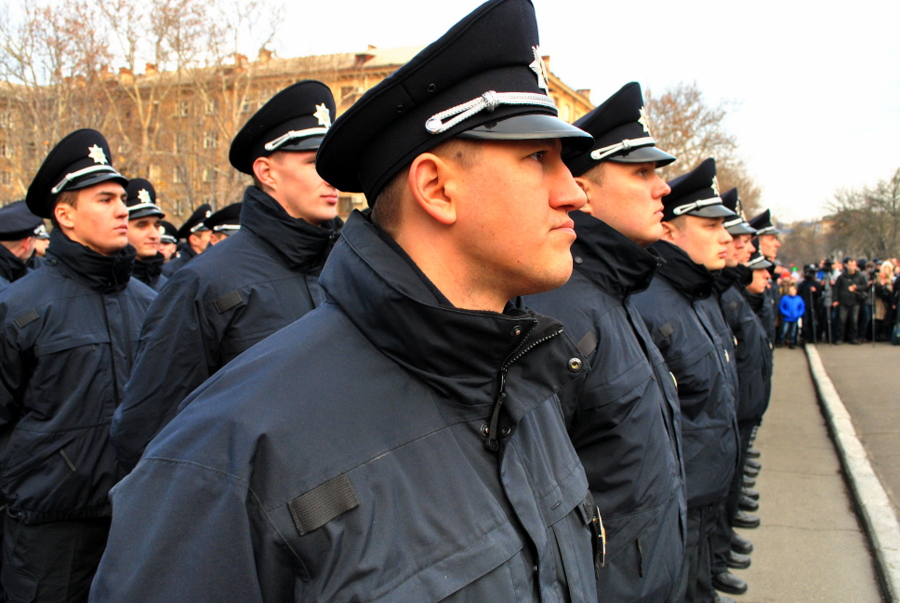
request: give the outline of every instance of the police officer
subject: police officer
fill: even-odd
[[[746,460],[753,428],[758,425],[768,401],[766,384],[772,373],[768,355],[769,344],[761,324],[741,293],[752,280],[752,270],[745,265],[755,249],[751,241],[756,231],[745,221],[737,189],[731,189],[722,195],[723,204],[737,214],[734,218],[727,219],[723,225],[732,237],[726,260],[726,266],[718,277],[714,286],[722,312],[735,340],[735,364],[738,374],[737,416],[740,439],[740,454],[738,466],[742,467]],[[733,526],[747,527],[746,523],[759,520],[745,512],[758,508],[758,493],[742,488],[743,472],[736,470],[712,540],[714,585],[725,592],[740,594],[747,591],[746,582],[728,570],[749,568],[750,559],[747,555],[753,550],[752,544],[733,530]]]
[[[763,324],[770,342],[774,345],[776,341],[776,320],[778,297],[778,292],[773,283],[775,276],[775,262],[781,243],[777,235],[781,233],[772,223],[770,210],[766,209],[748,222],[757,232],[757,237],[754,241],[754,247],[758,249],[761,255],[769,261],[770,280],[769,285],[763,294],[765,302],[758,313]]]
[[[30,270],[27,264],[34,252],[37,229],[43,225],[43,219],[31,213],[24,200],[10,203],[0,209],[0,289],[26,275]]]
[[[210,245],[214,245],[240,230],[240,216],[242,204],[239,202],[225,207],[212,214],[205,222],[206,227],[211,231]]]
[[[128,213],[124,202],[126,181],[112,166],[108,144],[99,132],[83,128],[68,135],[51,150],[28,189],[26,200],[30,211],[55,223],[45,266],[0,291],[0,417],[3,445],[0,467],[3,495],[8,504],[3,545],[4,566],[1,580],[9,601],[85,601],[95,569],[103,552],[110,523],[109,491],[122,475],[108,441],[109,421],[129,375],[140,325],[155,293],[141,282],[130,278],[135,252],[127,243]]]
[[[159,252],[165,257],[164,262],[168,262],[172,259],[176,252],[178,243],[177,234],[178,229],[174,227],[172,223],[165,220],[160,220],[160,237]]]
[[[680,439],[680,410],[674,384],[663,359],[630,299],[648,286],[659,265],[660,257],[644,248],[660,238],[662,198],[671,189],[657,174],[655,168],[669,164],[676,158],[656,148],[645,117],[640,85],[631,82],[574,124],[595,136],[593,147],[566,162],[589,201],[580,212],[571,212],[578,237],[572,248],[575,266],[572,278],[560,288],[524,299],[529,308],[560,319],[589,360],[592,369],[563,398],[570,434],[584,466],[594,499],[601,512],[607,538],[605,566],[599,572],[597,585],[602,601],[667,601],[672,594],[683,562],[686,521],[686,507]]]
[[[136,249],[136,258],[133,271],[133,277],[148,285],[158,292],[168,279],[161,274],[165,258],[159,251],[161,218],[165,215],[157,205],[155,189],[148,180],[137,178],[129,181],[126,191],[126,203],[129,213],[128,236],[129,243]]]
[[[141,336],[139,352],[122,406],[116,410],[111,437],[124,467],[132,468],[153,436],[174,416],[180,403],[200,384],[246,349],[299,318],[324,302],[317,278],[343,224],[336,216],[337,191],[315,172],[316,153],[335,109],[331,91],[321,82],[307,81],[292,85],[274,96],[245,124],[232,143],[230,157],[235,168],[254,177],[255,184],[247,188],[239,209],[241,229],[195,258],[174,274],[149,312]],[[205,217],[203,230],[209,235],[214,227],[224,225],[235,208],[220,210],[214,222]],[[189,229],[199,233],[198,224]]]
[[[726,496],[737,461],[737,426],[735,412],[735,372],[729,341],[723,341],[722,317],[715,315],[709,302],[716,275],[724,266],[730,236],[722,225],[725,218],[735,215],[722,204],[715,179],[715,162],[710,158],[690,172],[669,182],[671,193],[663,198],[663,237],[651,246],[666,260],[648,288],[634,297],[634,303],[675,378],[681,407],[683,443],[687,489],[688,529],[681,593],[675,600],[714,601],[717,596],[712,586],[710,537],[722,501]]]
[[[169,277],[195,257],[205,251],[209,246],[211,232],[204,222],[212,213],[210,204],[203,204],[197,208],[178,230],[176,234],[176,238],[183,241],[174,258],[165,263],[162,271],[165,276]]]
[[[585,201],[562,159],[563,149],[582,150],[591,138],[558,118],[546,88],[533,9],[528,0],[490,0],[364,96],[335,123],[319,150],[317,170],[343,191],[364,191],[375,208],[371,217],[353,213],[320,279],[328,302],[260,344],[214,376],[150,445],[138,466],[114,491],[116,515],[110,546],[91,594],[98,600],[182,601],[191,599],[281,601],[596,601],[590,493],[584,471],[567,435],[555,392],[577,380],[586,362],[559,322],[509,305],[509,299],[562,285],[571,275],[574,232],[567,214]]]

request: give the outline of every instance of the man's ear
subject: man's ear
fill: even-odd
[[[252,167],[252,170],[257,181],[267,187],[274,190],[276,187],[276,183],[271,170],[271,161],[270,157],[259,157],[254,160]]]
[[[458,189],[459,166],[431,153],[423,153],[415,158],[410,167],[408,177],[408,184],[414,200],[418,207],[439,223],[445,225],[450,225],[456,223],[457,215],[456,197]]]
[[[663,228],[663,233],[661,239],[674,244],[677,229],[675,225],[668,221],[662,221],[661,224]]]
[[[589,214],[592,214],[591,198],[593,190],[596,186],[591,180],[581,177],[575,177],[574,179],[576,183],[582,190],[585,194],[586,202],[580,209],[582,211]]]
[[[68,229],[72,229],[74,226],[73,214],[76,209],[67,203],[57,203],[54,208],[53,211],[56,222],[62,227]]]

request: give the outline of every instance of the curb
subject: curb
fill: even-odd
[[[825,369],[815,345],[807,344],[805,349],[810,369],[822,406],[824,413],[852,492],[861,515],[867,536],[874,553],[886,596],[890,602],[900,602],[900,525],[885,491],[870,463],[865,450],[856,433],[849,414]]]

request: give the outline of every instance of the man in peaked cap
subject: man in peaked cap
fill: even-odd
[[[742,467],[746,461],[753,429],[758,425],[768,402],[768,389],[772,373],[770,347],[763,328],[741,291],[752,282],[753,272],[746,265],[755,249],[751,241],[756,232],[746,221],[737,189],[732,189],[722,194],[723,204],[736,213],[735,217],[726,219],[724,226],[732,238],[726,259],[726,266],[716,280],[714,287],[722,313],[735,339],[735,364],[738,374],[737,418],[740,440],[738,467]],[[755,519],[743,511],[757,508],[758,493],[743,488],[743,471],[735,471],[728,494],[720,513],[712,541],[713,558],[712,571],[718,584],[740,584],[729,570],[749,567],[750,559],[747,555],[753,550],[752,543],[735,532],[732,527],[739,524],[743,526]]]
[[[164,257],[166,262],[171,260],[177,249],[177,245],[178,241],[177,234],[178,229],[174,227],[172,223],[165,220],[160,220],[160,238],[159,251]]]
[[[681,410],[682,440],[687,488],[688,530],[684,564],[679,591],[673,600],[714,601],[717,596],[712,586],[710,538],[720,506],[727,494],[737,462],[738,444],[735,399],[737,386],[733,342],[713,291],[716,276],[725,266],[730,237],[722,223],[736,214],[723,205],[716,180],[715,161],[708,158],[692,171],[669,182],[671,191],[663,200],[663,237],[651,246],[665,261],[648,288],[634,297],[634,303],[676,380]]]
[[[596,601],[593,525],[598,528],[584,472],[566,433],[556,393],[573,382],[585,367],[584,358],[556,321],[512,306],[509,299],[561,285],[571,274],[573,225],[567,214],[585,201],[562,159],[562,136],[590,137],[556,118],[541,65],[533,6],[526,0],[491,0],[361,98],[327,133],[316,162],[321,176],[347,190],[365,190],[378,218],[352,213],[320,279],[327,303],[234,360],[185,402],[182,412],[160,433],[113,496],[117,515],[108,553],[92,590],[98,600],[172,601],[189,599],[291,601],[386,600],[399,601]],[[229,245],[249,227],[243,218],[241,231],[212,250]],[[335,376],[342,368],[354,371],[352,379]]]
[[[235,168],[254,177],[254,185],[246,188],[243,202],[230,205],[205,218],[203,227],[220,241],[173,275],[170,284],[149,311],[133,373],[124,399],[113,420],[112,440],[124,467],[131,470],[152,438],[176,414],[179,404],[198,386],[249,347],[305,315],[324,301],[317,279],[343,223],[336,215],[337,191],[315,172],[317,150],[336,110],[330,89],[319,81],[302,81],[279,92],[253,115],[233,140],[230,157]],[[162,384],[158,375],[168,376]]]
[[[37,229],[43,225],[43,219],[31,213],[23,199],[9,204],[0,209],[0,289],[24,276],[30,271],[27,264],[34,252]]]
[[[655,170],[675,159],[655,146],[644,112],[640,85],[631,82],[575,124],[594,136],[594,146],[565,161],[588,198],[581,212],[571,212],[578,237],[572,247],[575,265],[572,278],[562,287],[524,299],[529,308],[559,318],[592,367],[562,398],[572,440],[584,466],[594,499],[601,512],[606,534],[606,562],[598,574],[597,589],[604,601],[667,601],[673,594],[683,561],[686,520],[686,504],[680,438],[680,411],[675,385],[661,355],[630,299],[648,286],[659,265],[659,257],[645,248],[662,236],[662,198],[671,190]]]
[[[210,245],[211,232],[204,221],[212,215],[210,204],[203,204],[197,207],[194,211],[178,230],[175,238],[185,241],[180,246],[175,257],[165,263],[162,271],[165,276],[169,277],[195,257],[205,251]]]
[[[227,206],[214,213],[205,220],[205,225],[211,232],[210,245],[214,245],[240,230],[240,216],[242,203],[238,202]]]
[[[28,189],[26,200],[31,212],[54,223],[46,265],[11,284],[0,293],[0,434],[4,443],[0,459],[0,483],[8,508],[5,518],[2,583],[9,601],[85,601],[97,565],[104,548],[110,524],[109,490],[122,475],[109,442],[109,421],[130,372],[136,336],[155,292],[131,277],[135,251],[127,244],[128,214],[124,201],[126,180],[112,167],[109,146],[99,131],[78,129],[64,138],[51,150]]]
[[[158,292],[168,279],[160,273],[166,258],[159,252],[161,220],[165,215],[156,203],[155,189],[148,180],[137,178],[129,181],[126,191],[129,216],[128,238],[130,244],[136,249],[136,258],[133,272],[133,276]]]

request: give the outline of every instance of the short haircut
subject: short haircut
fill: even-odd
[[[57,205],[64,204],[76,209],[79,194],[79,190],[70,190],[68,191],[64,191],[59,194],[53,206],[54,210]],[[54,228],[59,228],[58,222],[56,221],[55,212],[51,211],[50,219]]]
[[[405,166],[400,172],[391,179],[379,193],[372,205],[372,212],[371,216],[373,223],[386,233],[393,235],[400,223],[401,210],[403,195],[407,185],[409,170],[409,166]],[[453,138],[428,151],[434,154],[450,160],[465,169],[469,169],[476,163],[481,147],[478,142],[457,138]]]
[[[580,177],[588,180],[599,187],[602,186],[606,162],[600,162],[590,168],[579,176]]]

